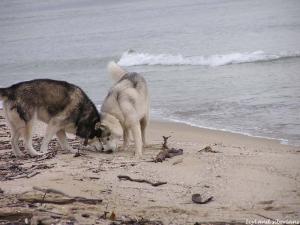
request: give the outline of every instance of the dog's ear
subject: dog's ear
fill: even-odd
[[[101,138],[102,137],[107,137],[111,135],[110,129],[106,126],[102,124],[99,122],[98,121],[95,125],[95,136],[96,136]]]
[[[88,143],[88,140],[90,137],[93,127],[85,117],[82,118],[78,121],[76,135],[84,139],[84,143],[83,143],[85,147]]]

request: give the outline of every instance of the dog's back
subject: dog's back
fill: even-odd
[[[88,120],[94,124],[100,120],[100,116],[95,106],[82,89],[75,85],[68,82],[48,79],[37,79],[35,80],[27,81],[15,84],[10,87],[0,90],[0,95],[4,101],[4,107],[8,108],[9,111],[15,110],[18,114],[20,118],[26,122],[32,120],[36,113],[38,119],[44,122],[48,123],[51,118],[58,116],[65,118],[65,123],[73,123],[77,128],[76,134],[81,137],[85,136],[87,134],[83,134],[86,130],[84,127],[89,125],[82,124],[80,120]]]
[[[0,94],[4,100],[10,102],[10,108],[13,109],[15,108],[18,112],[21,118],[25,121],[27,121],[31,119],[35,110],[39,108],[44,108],[50,116],[54,116],[63,110],[70,103],[71,99],[70,100],[71,95],[76,89],[80,90],[79,88],[66,82],[47,79],[38,79],[36,80],[27,81],[15,84],[11,86],[0,91]]]

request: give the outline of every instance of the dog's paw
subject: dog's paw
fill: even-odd
[[[129,148],[129,146],[121,146],[123,147],[119,147],[118,150],[121,151],[127,151]]]
[[[79,151],[77,150],[72,148],[69,148],[65,150],[68,151],[73,154],[77,153]]]
[[[142,153],[136,152],[135,151],[135,155],[134,155],[136,159],[141,159],[142,157]]]
[[[48,152],[48,148],[41,148],[40,151],[42,154],[46,154]]]
[[[29,153],[31,157],[35,157],[45,155],[47,152],[46,153],[42,152],[31,152]]]
[[[24,158],[25,156],[25,154],[21,152],[19,153],[14,153],[15,157],[18,158]]]

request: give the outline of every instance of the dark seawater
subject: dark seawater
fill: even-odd
[[[198,126],[278,139],[284,143],[300,145],[300,0],[255,0],[237,1],[233,0],[187,1],[172,0],[135,1],[131,0],[103,1],[91,0],[85,1],[63,0],[59,1],[15,0],[1,0],[0,5],[0,86],[7,86],[19,81],[37,78],[48,78],[66,80],[82,87],[97,104],[101,104],[111,84],[106,68],[108,61],[115,60],[130,71],[142,72],[148,81],[151,93],[152,118],[179,121]]]

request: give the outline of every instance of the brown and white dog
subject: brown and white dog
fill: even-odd
[[[11,139],[13,151],[16,156],[22,156],[23,154],[20,150],[18,143],[19,137],[24,135],[25,147],[31,156],[36,156],[47,152],[49,143],[55,133],[62,148],[69,151],[74,152],[72,148],[68,143],[66,137],[66,132],[73,133],[84,139],[84,144],[92,144],[99,150],[102,148],[98,139],[109,134],[100,123],[100,115],[92,101],[88,97],[83,90],[76,86],[67,82],[47,79],[38,79],[15,84],[7,88],[0,88],[0,100],[3,100],[3,105],[6,118],[11,129]],[[36,151],[32,145],[32,127],[35,119],[40,120],[48,124],[45,136],[43,139],[40,152]]]

